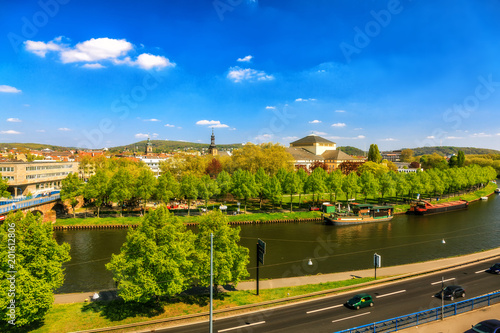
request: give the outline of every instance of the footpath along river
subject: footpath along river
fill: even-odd
[[[358,270],[373,267],[373,253],[381,254],[383,267],[418,262],[459,255],[500,247],[500,199],[498,195],[491,195],[488,200],[471,203],[466,210],[428,216],[397,215],[392,221],[351,226],[332,226],[319,223],[250,224],[241,226],[241,239],[240,244],[250,249],[250,262],[248,266],[251,278],[255,278],[256,256],[255,252],[257,237],[266,242],[267,250],[265,257],[265,264],[260,266],[260,278],[264,279]],[[57,243],[68,242],[71,246],[71,261],[65,265],[66,276],[64,285],[56,293],[84,292],[113,288],[114,284],[111,273],[105,269],[105,265],[110,259],[112,253],[118,253],[127,233],[127,229],[96,229],[94,230],[59,230],[54,232]],[[312,265],[308,265],[310,258]]]

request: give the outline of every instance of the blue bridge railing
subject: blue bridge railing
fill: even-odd
[[[53,194],[53,195],[46,197],[41,197],[33,199],[31,199],[23,201],[18,201],[14,202],[4,205],[0,206],[0,214],[4,214],[14,210],[21,209],[29,207],[38,205],[44,203],[53,201],[61,199],[60,198],[60,194]]]
[[[393,332],[415,326],[441,319],[441,311],[443,311],[443,318],[449,317],[500,302],[500,292],[494,293],[474,298],[462,301],[444,306],[443,310],[439,307],[394,318],[357,327],[336,332],[337,333],[382,333]]]

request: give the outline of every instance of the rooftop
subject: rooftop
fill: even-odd
[[[322,143],[333,144],[335,143],[331,141],[321,137],[314,134],[310,134],[310,135],[290,143],[290,146],[311,145],[310,144],[318,143]]]

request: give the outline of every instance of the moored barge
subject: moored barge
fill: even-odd
[[[469,203],[465,200],[463,200],[448,202],[433,204],[427,201],[423,200],[419,200],[412,203],[410,209],[405,213],[416,215],[427,215],[434,214],[463,209],[467,209]]]
[[[393,206],[383,206],[368,204],[362,204],[354,203],[349,207],[348,211],[337,211],[325,217],[325,224],[342,225],[349,225],[388,221],[393,218]]]

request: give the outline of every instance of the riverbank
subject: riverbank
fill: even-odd
[[[235,225],[253,223],[272,223],[301,222],[320,221],[322,213],[318,211],[306,211],[303,209],[299,211],[291,212],[285,210],[275,211],[250,211],[244,214],[228,215],[229,223]],[[100,228],[104,227],[109,228],[125,228],[138,225],[142,217],[138,213],[133,216],[115,217],[88,217],[86,213],[83,217],[58,219],[54,224],[55,229],[85,229]],[[440,198],[439,202],[445,202],[461,200],[474,201],[480,200],[481,197],[491,195],[497,187],[496,183],[491,182],[485,187],[477,191],[466,194],[460,194],[453,196],[444,198]],[[201,215],[187,216],[184,211],[182,215],[178,215],[187,225],[196,225],[201,217],[202,212],[197,212]],[[404,214],[409,208],[410,204],[392,204],[394,208],[394,214]],[[173,211],[176,215],[180,212]]]
[[[245,282],[238,285],[236,291],[226,292],[218,296],[214,302],[214,314],[218,314],[237,311],[247,311],[278,304],[286,303],[333,293],[338,293],[348,289],[363,287],[429,273],[444,269],[456,267],[500,257],[500,248],[484,251],[462,256],[442,259],[419,263],[389,267],[383,267],[378,270],[379,279],[373,280],[373,269],[302,277],[269,280],[261,281],[260,286],[261,291],[259,296],[255,296],[255,282]],[[127,304],[117,300],[109,302],[89,302],[94,292],[55,295],[55,304],[45,320],[45,325],[33,332],[51,332],[72,331],[137,323],[144,325],[163,325],[167,322],[193,320],[206,316],[208,310],[207,297],[202,295],[197,302],[192,294],[184,299],[180,298],[176,302],[172,300],[161,304],[161,308],[152,309],[152,304],[139,305],[135,304]],[[99,293],[101,299],[109,299],[113,297],[114,293],[108,291]],[[471,314],[467,317],[474,321],[476,317]],[[67,302],[72,304],[61,304]]]

